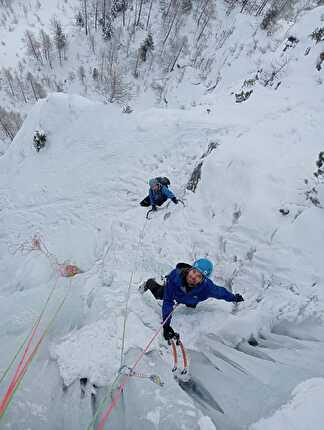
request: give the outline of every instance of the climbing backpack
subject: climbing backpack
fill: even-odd
[[[165,177],[156,177],[155,179],[157,180],[159,184],[163,185],[168,187],[170,185],[170,181],[169,178]]]

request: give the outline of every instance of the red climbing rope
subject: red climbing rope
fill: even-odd
[[[64,303],[68,295],[70,288],[68,289],[66,293],[46,327],[44,329],[35,346],[28,355],[28,351],[37,330],[41,317],[44,312],[45,308],[43,308],[42,312],[35,324],[29,339],[22,357],[18,365],[14,375],[4,396],[0,404],[0,418],[3,416],[9,405],[22,380],[27,371],[30,364],[34,358],[41,344],[48,333]],[[71,286],[71,282],[70,280],[69,287]]]
[[[19,373],[29,349],[33,339],[35,335],[41,320],[43,316],[48,304],[57,284],[57,278],[52,289],[49,294],[49,295],[39,316],[35,322],[34,324],[22,357],[18,365],[14,375],[12,379],[12,381],[8,389],[9,390],[11,386],[15,384]],[[1,406],[0,409],[1,411]]]
[[[38,317],[34,323],[30,334],[21,345],[1,378],[1,383],[26,343],[24,351],[4,396],[0,403],[0,418],[3,416],[9,405],[14,395],[22,381],[41,344],[48,333],[58,314],[65,302],[71,287],[72,280],[69,281],[69,287],[51,319],[45,327],[32,350],[30,351],[31,346],[35,338],[41,321],[56,287],[58,281],[58,277],[53,286]],[[62,277],[72,277],[81,272],[81,270],[76,266],[69,264],[59,264],[55,256],[49,252],[45,244],[38,236],[34,236],[31,242],[31,244],[26,242],[20,245],[15,251],[28,252],[37,250],[44,254],[48,259],[54,270]]]

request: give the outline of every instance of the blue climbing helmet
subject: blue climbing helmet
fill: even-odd
[[[159,185],[159,180],[158,182],[157,178],[151,178],[153,179],[149,179],[148,183],[150,188],[151,188],[156,185]]]
[[[205,258],[202,258],[197,260],[193,263],[192,267],[204,275],[204,276],[209,277],[211,274],[213,270],[213,263],[209,260]]]

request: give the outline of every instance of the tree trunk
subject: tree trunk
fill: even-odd
[[[87,0],[84,0],[84,7],[85,23],[85,32],[87,36],[88,34],[88,19],[87,4]]]
[[[123,27],[125,27],[126,12],[125,8],[124,6],[122,13]]]
[[[38,101],[38,99],[33,83],[31,78],[29,81],[32,89],[35,100],[36,101]]]
[[[173,71],[176,63],[181,53],[184,46],[185,42],[183,42],[177,54],[178,55],[176,55],[171,68],[170,71],[171,72]]]
[[[174,24],[176,18],[178,13],[178,7],[176,7],[174,15],[172,19],[171,23],[164,40],[162,44],[163,48],[170,34]]]
[[[199,27],[200,23],[200,21],[204,13],[209,2],[209,0],[206,0],[206,1],[202,9],[198,19],[197,22],[197,27]]]
[[[136,23],[137,27],[138,26],[140,21],[142,11],[143,1],[144,0],[140,0],[139,12],[138,15]]]
[[[16,96],[13,85],[13,80],[11,74],[9,70],[4,69],[4,73],[6,77],[10,90],[11,93],[14,98]]]
[[[97,31],[98,15],[98,0],[96,0],[95,9],[95,21],[94,25],[95,27],[95,31]]]
[[[147,21],[146,26],[146,31],[148,28],[150,19],[152,6],[153,2],[153,0],[151,0],[149,10]]]
[[[262,4],[259,7],[256,13],[256,16],[260,15],[265,7],[269,1],[270,0],[264,0]]]
[[[103,29],[105,29],[106,17],[106,0],[103,0],[103,14],[102,19],[103,25]]]
[[[172,5],[174,0],[170,0],[170,3],[169,3],[167,11],[164,17],[165,20],[168,16],[171,8],[171,4]]]
[[[38,61],[43,65],[42,59],[41,58],[34,44],[34,42],[29,31],[26,31],[26,33],[29,43],[29,45],[31,49],[36,60],[37,61]]]
[[[209,17],[208,17],[205,22],[199,35],[196,41],[196,43],[198,43],[207,25],[209,21]]]
[[[16,76],[16,80],[20,89],[21,93],[25,103],[28,103],[23,87],[22,83],[19,78],[20,77]]]
[[[248,0],[244,0],[242,6],[240,13],[244,13],[243,12],[245,8],[248,3]]]
[[[138,70],[137,72],[138,66],[140,55],[140,49],[138,49],[138,51],[136,61],[135,67],[134,74],[133,74],[135,78],[138,78]]]
[[[7,124],[3,120],[0,114],[0,124],[7,135],[11,140],[13,140],[14,136],[10,129],[8,128]]]

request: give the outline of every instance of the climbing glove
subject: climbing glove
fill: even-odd
[[[152,211],[157,211],[157,209],[156,205],[152,205]]]
[[[196,308],[197,304],[186,304],[186,307],[192,308]]]
[[[242,297],[243,296],[237,293],[236,295],[235,293],[235,302],[238,302],[236,303],[244,301],[244,298]]]
[[[178,204],[179,201],[178,200],[176,197],[174,197],[171,199],[174,204]]]
[[[173,339],[179,340],[180,337],[178,333],[174,332],[174,331],[170,325],[168,325],[163,327],[163,335],[166,341],[167,340],[169,342]]]

